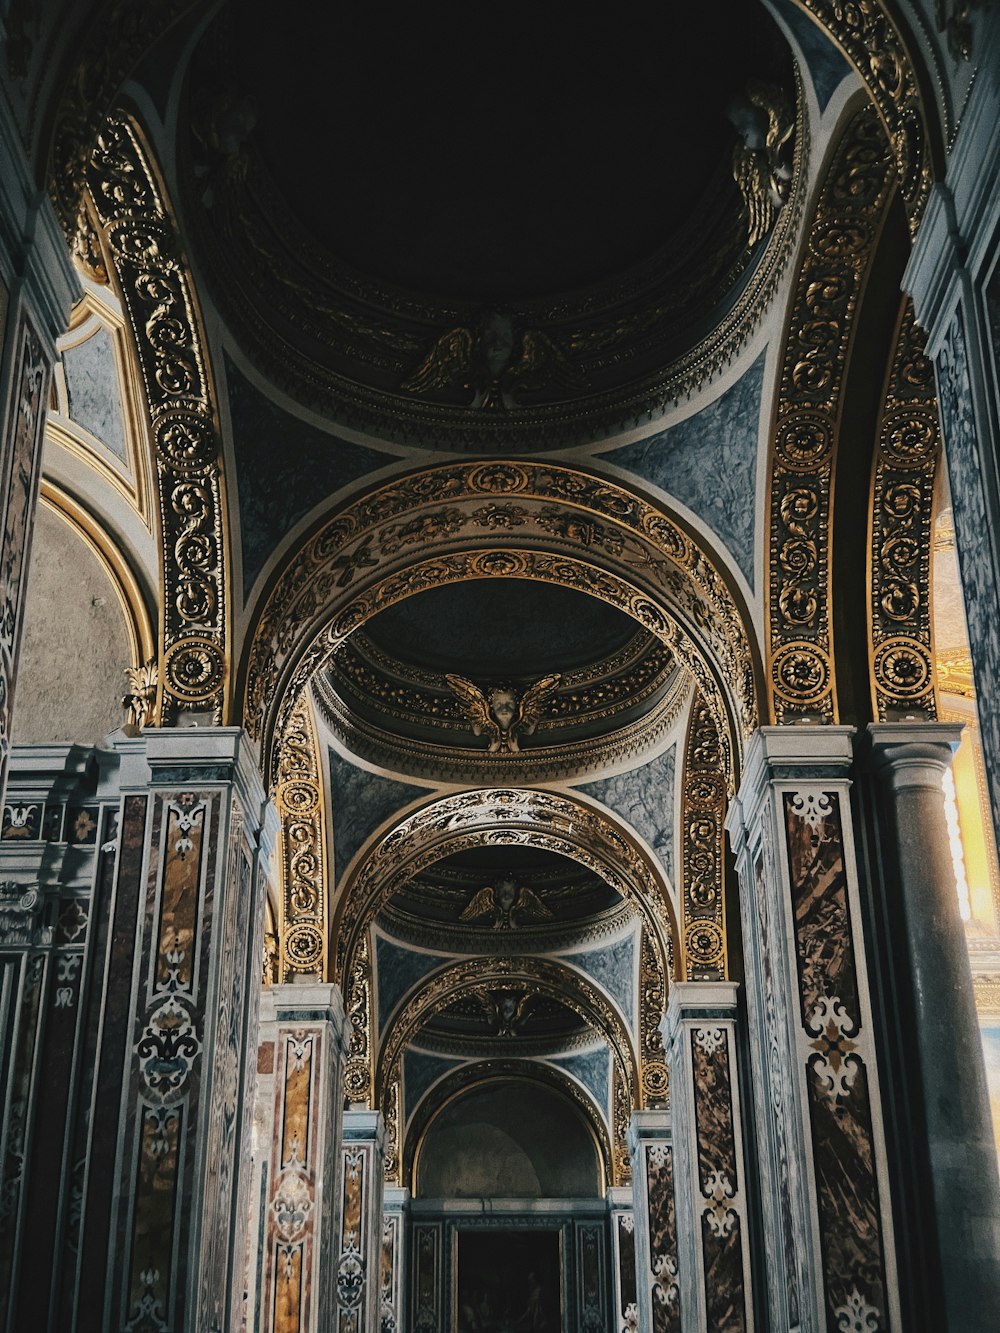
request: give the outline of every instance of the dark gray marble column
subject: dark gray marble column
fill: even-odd
[[[918,1070],[909,1070],[923,1105],[913,1122],[924,1139],[933,1215],[925,1220],[924,1240],[939,1268],[932,1281],[942,1294],[943,1316],[934,1326],[955,1333],[984,1333],[996,1327],[1000,1288],[1000,1181],[966,941],[961,920],[941,783],[959,739],[961,726],[937,723],[871,725],[875,770],[882,787],[889,829],[882,866],[892,921],[905,940],[905,976],[895,977],[896,989],[904,991]]]
[[[670,1070],[673,1156],[681,1320],[683,1328],[713,1333],[752,1333],[754,1325],[747,1208],[747,1183],[739,1089],[736,1030],[737,986],[732,982],[675,982],[670,989],[668,1007],[660,1028]]]

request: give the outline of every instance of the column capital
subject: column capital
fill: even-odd
[[[662,1019],[659,1027],[665,1050],[669,1050],[685,1021],[720,1020],[732,1021],[736,1014],[738,983],[726,981],[702,982],[674,982],[670,988],[667,1010]]]
[[[959,745],[963,728],[961,723],[926,722],[872,723],[868,727],[876,769],[886,775],[894,791],[926,787],[940,792],[942,775],[950,768],[953,756]]]
[[[384,1149],[385,1137],[385,1123],[381,1111],[365,1109],[351,1109],[344,1110],[342,1131],[344,1142],[363,1141],[374,1143],[377,1153]]]
[[[730,804],[725,826],[736,844],[752,825],[772,783],[781,780],[828,780],[848,777],[853,762],[855,727],[809,723],[759,727],[753,734],[747,747],[742,776],[738,792]]]
[[[634,1111],[630,1122],[628,1134],[628,1147],[630,1155],[635,1157],[642,1142],[646,1140],[662,1140],[671,1138],[672,1126],[672,1116],[669,1110],[650,1110]]]

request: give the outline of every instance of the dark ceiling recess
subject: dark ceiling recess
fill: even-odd
[[[495,302],[578,289],[622,272],[672,243],[709,187],[729,172],[734,134],[725,109],[751,78],[769,77],[785,67],[776,31],[760,5],[741,0],[617,8],[612,26],[602,10],[570,5],[354,6],[298,4],[277,23],[272,4],[241,0],[233,54],[238,83],[255,103],[255,146],[298,221],[327,252],[372,277],[440,297]]]

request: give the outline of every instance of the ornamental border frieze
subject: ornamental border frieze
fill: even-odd
[[[429,803],[396,825],[360,861],[341,890],[331,931],[337,947],[331,962],[331,977],[345,987],[345,1000],[354,1035],[345,1078],[351,1100],[362,1101],[370,1098],[373,1056],[371,970],[361,951],[369,952],[368,929],[384,905],[416,875],[444,857],[477,847],[524,845],[565,855],[597,873],[616,893],[636,906],[654,948],[663,983],[663,997],[674,974],[677,932],[673,907],[662,889],[660,877],[637,847],[613,826],[602,812],[554,793],[496,789],[458,793]],[[652,1088],[662,1081],[657,1070],[648,1079]]]
[[[867,104],[847,125],[826,171],[797,278],[784,340],[785,352],[770,445],[768,624],[769,628],[768,675],[769,707],[772,720],[781,723],[800,717],[831,722],[837,719],[831,616],[832,495],[845,377],[859,305],[897,178],[875,108]]]
[[[695,696],[685,742],[681,803],[681,897],[684,928],[683,943],[683,974],[686,981],[721,980],[727,976],[726,933],[723,878],[725,847],[726,788],[718,735],[712,714],[700,696]]]
[[[932,364],[925,354],[925,339],[915,323],[912,303],[908,297],[903,302],[880,416],[871,491],[868,617],[873,715],[880,721],[920,711],[933,720],[936,716],[935,679],[931,603],[934,497],[941,452],[941,434]]]
[[[430,587],[488,577],[538,578],[596,596],[626,613],[667,645],[694,677],[717,717],[730,782],[741,745],[758,723],[755,664],[744,620],[733,592],[700,546],[677,522],[621,486],[578,469],[502,460],[440,466],[391,481],[334,515],[287,562],[261,612],[246,667],[244,716],[247,731],[263,745],[265,771],[274,764],[271,747],[298,695],[350,633],[387,606]],[[501,495],[522,511],[519,525],[502,529],[476,519],[479,497]]]
[[[325,980],[327,969],[328,870],[325,849],[323,797],[320,773],[320,748],[307,694],[298,701],[282,737],[278,761],[278,777],[275,798],[279,819],[279,861],[281,876],[281,919],[278,924],[279,949],[277,961],[277,979],[283,983],[296,974],[311,974]]]
[[[437,1111],[460,1093],[498,1078],[521,1078],[557,1088],[582,1110],[600,1145],[605,1165],[606,1184],[614,1186],[614,1157],[605,1117],[589,1094],[567,1074],[551,1065],[536,1059],[513,1058],[491,1061],[487,1069],[481,1063],[468,1064],[448,1074],[425,1093],[405,1125],[400,1163],[400,1179],[405,1183],[412,1181],[416,1148]]]
[[[88,202],[99,225],[102,250],[110,257],[129,324],[143,384],[157,480],[162,586],[159,721],[166,724],[184,710],[210,711],[216,724],[228,720],[229,648],[228,565],[222,451],[215,396],[194,289],[176,224],[141,131],[131,116],[117,110],[103,124],[87,168]]]
[[[911,53],[902,30],[884,0],[793,0],[797,7],[806,12],[842,51],[864,83],[885,129],[894,156],[898,180],[912,235],[917,233],[933,182],[933,140],[926,106],[918,79],[917,62]]]
[[[555,961],[528,957],[492,958],[467,958],[431,975],[396,1015],[377,1056],[374,1088],[375,1100],[384,1115],[387,1090],[398,1083],[398,1067],[407,1044],[424,1025],[460,996],[485,986],[492,990],[528,990],[558,999],[606,1038],[614,1059],[613,1100],[613,1167],[616,1184],[627,1184],[631,1177],[627,1140],[632,1111],[640,1108],[641,1086],[636,1059],[625,1023],[614,1004],[583,974]],[[396,1150],[396,1184],[400,1165],[397,1139]]]
[[[522,749],[516,756],[490,754],[487,750],[445,746],[384,731],[352,711],[335,692],[325,672],[314,678],[311,694],[330,732],[360,758],[397,772],[442,782],[471,781],[486,785],[503,783],[515,771],[520,782],[556,781],[590,775],[613,765],[653,754],[681,716],[692,690],[687,672],[677,671],[664,694],[647,714],[608,733],[572,742],[540,745]]]

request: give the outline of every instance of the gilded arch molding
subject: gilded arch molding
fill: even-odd
[[[117,111],[105,121],[88,162],[86,174],[88,210],[100,232],[100,248],[110,260],[131,330],[133,349],[139,365],[154,452],[161,556],[161,602],[157,720],[169,724],[185,709],[210,713],[215,724],[229,721],[231,643],[228,545],[221,445],[214,386],[192,281],[171,209],[148,146],[134,119]]]
[[[556,1090],[581,1111],[599,1147],[607,1186],[614,1186],[614,1159],[610,1135],[603,1117],[586,1091],[563,1072],[538,1060],[505,1059],[467,1065],[454,1071],[433,1087],[424,1095],[405,1129],[400,1166],[400,1179],[415,1194],[417,1151],[432,1121],[445,1106],[462,1094],[484,1085],[508,1079],[540,1083]]]
[[[784,340],[784,356],[771,433],[769,468],[767,621],[769,626],[768,687],[770,721],[781,723],[802,719],[834,722],[838,717],[832,634],[832,500],[838,441],[843,415],[845,378],[861,304],[897,177],[875,109],[866,104],[847,124],[824,174],[795,285]]]
[[[403,1051],[422,1026],[458,998],[484,987],[494,990],[530,990],[559,1000],[598,1031],[608,1041],[614,1064],[612,1103],[612,1170],[615,1184],[629,1183],[630,1171],[627,1137],[632,1112],[643,1105],[637,1064],[627,1029],[614,1004],[585,975],[557,962],[530,957],[483,957],[463,959],[430,975],[397,1015],[379,1050],[375,1075],[375,1104],[382,1110],[387,1126],[386,1179],[400,1184],[402,1167],[399,1140],[399,1067]]]
[[[374,1057],[371,1008],[372,998],[368,930],[381,908],[414,876],[447,855],[481,846],[530,846],[556,852],[592,869],[615,891],[635,905],[643,922],[642,985],[640,1020],[642,1047],[640,1076],[645,1098],[654,1102],[665,1095],[666,1073],[658,1026],[665,1005],[667,987],[675,972],[677,930],[675,905],[671,902],[660,873],[642,847],[607,814],[577,798],[538,790],[488,789],[461,792],[434,800],[409,815],[378,840],[358,862],[342,888],[332,923],[331,975],[343,988],[353,1033],[345,1074],[345,1093],[352,1102],[371,1098]]]
[[[621,609],[665,643],[693,676],[716,720],[724,769],[732,787],[742,745],[757,724],[757,666],[740,603],[715,564],[680,524],[623,486],[580,470],[528,462],[499,461],[438,466],[388,482],[330,518],[284,566],[261,612],[245,666],[244,725],[261,745],[264,772],[273,777],[276,747],[301,691],[350,633],[387,606],[432,586],[491,577],[535,578],[587,593]]]

